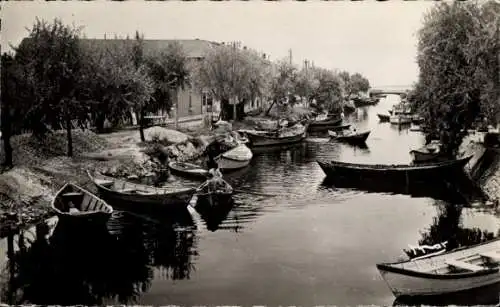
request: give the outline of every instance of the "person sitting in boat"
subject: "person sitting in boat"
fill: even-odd
[[[208,191],[209,193],[218,191],[219,190],[224,190],[225,186],[225,182],[222,178],[223,176],[218,166],[218,165],[213,158],[210,158],[208,165],[209,170],[208,175]]]
[[[79,213],[80,211],[80,210],[76,208],[72,201],[69,201],[68,203],[68,207],[69,207],[68,211],[70,214],[75,213]]]

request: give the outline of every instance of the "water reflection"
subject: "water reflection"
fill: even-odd
[[[337,176],[325,177],[318,189],[329,190],[333,192],[337,189],[348,189],[366,192],[367,193],[382,193],[408,195],[417,198],[430,198],[447,201],[456,204],[467,204],[473,200],[481,199],[482,195],[475,190],[476,186],[472,184],[468,178],[463,173],[459,173],[452,178],[444,178],[447,180],[432,180],[423,182],[415,180],[406,181],[384,180],[377,180],[364,177],[357,177],[353,176],[345,177]],[[469,185],[466,184],[469,180]]]
[[[193,268],[192,257],[197,254],[194,234],[190,226],[164,221],[156,224],[125,213],[115,215],[110,221],[110,231],[104,228],[74,228],[64,223],[58,223],[50,237],[45,236],[50,227],[46,225],[38,230],[36,238],[33,242],[18,240],[18,248],[5,263],[5,269],[1,271],[3,279],[10,281],[2,284],[2,299],[12,304],[44,304],[73,305],[80,304],[89,305],[102,304],[106,300],[112,300],[123,304],[136,301],[140,295],[150,288],[155,269],[163,271],[164,278],[177,279],[188,279]]]
[[[220,202],[213,204],[206,202],[198,201],[195,209],[200,215],[205,222],[207,229],[213,232],[219,229],[221,225],[227,218],[234,205],[234,201],[232,198],[228,200],[230,201]],[[236,228],[235,231],[236,231],[240,228]]]
[[[463,246],[469,246],[487,241],[493,239],[497,234],[477,227],[471,228],[463,228],[461,222],[461,217],[463,210],[463,206],[436,200],[435,205],[439,214],[433,218],[433,223],[421,234],[422,238],[418,241],[419,245],[433,245],[444,241],[448,241],[447,249],[452,249]]]
[[[494,305],[500,303],[499,295],[500,291],[500,283],[496,283],[496,284],[478,289],[453,294],[436,296],[422,297],[399,297],[393,302],[393,306],[420,306],[424,305],[435,306],[448,306],[452,305],[461,306]]]

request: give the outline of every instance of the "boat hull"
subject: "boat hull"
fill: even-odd
[[[200,166],[194,165],[195,164],[183,163],[182,163],[173,162],[169,163],[169,169],[171,173],[175,175],[192,179],[202,180],[206,180],[206,179],[208,175],[208,170],[204,169]],[[181,166],[186,166],[184,167]]]
[[[377,114],[378,117],[381,122],[389,122],[390,120],[390,115],[381,114]]]
[[[368,132],[360,133],[355,135],[349,136],[344,136],[332,137],[338,141],[347,143],[356,144],[365,143],[367,139],[370,134],[370,131],[366,131]]]
[[[498,271],[487,274],[481,274],[464,278],[431,278],[415,276],[411,276],[387,270],[387,268],[381,265],[376,265],[381,275],[395,296],[431,296],[470,290],[494,284],[500,282],[500,274]]]
[[[112,200],[114,204],[119,204],[120,202],[124,202],[128,204],[136,204],[143,205],[141,204],[153,205],[159,208],[167,208],[173,206],[186,206],[194,194],[196,190],[194,188],[186,191],[183,191],[166,195],[142,195],[126,194],[113,191],[97,186],[100,194],[106,199]]]
[[[218,165],[220,170],[223,171],[227,171],[240,169],[245,167],[249,165],[251,160],[251,159],[247,160],[243,160],[243,161],[231,159],[223,156],[219,156],[215,160]]]
[[[252,134],[248,133],[248,138],[250,139],[250,143],[252,147],[264,146],[268,146],[283,145],[296,143],[300,142],[306,138],[307,134],[305,131],[302,133],[297,135],[286,137],[271,137],[264,135]]]
[[[397,179],[398,180],[427,179],[431,176],[442,176],[450,172],[457,170],[461,170],[468,163],[472,156],[461,159],[441,162],[410,165],[371,165],[355,164],[333,161],[331,162],[317,161],[320,166],[327,176],[352,176],[357,177],[376,178],[390,176],[393,180]]]
[[[342,118],[332,118],[334,119],[329,119],[318,121],[314,121],[310,122],[308,127],[308,131],[317,131],[331,129],[340,126],[342,122]]]
[[[52,202],[51,207],[61,222],[68,222],[73,224],[80,223],[88,223],[105,224],[113,213],[113,208],[103,200],[90,192],[80,187],[70,183],[67,183],[64,187],[59,190]],[[76,215],[65,211],[68,209],[67,204],[68,202],[73,202],[75,206],[79,211]],[[71,194],[71,192],[75,194],[68,197],[65,196],[65,192]]]

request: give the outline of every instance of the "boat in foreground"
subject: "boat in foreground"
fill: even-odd
[[[299,124],[289,128],[287,128],[282,131],[245,131],[245,132],[249,139],[252,147],[262,146],[283,145],[288,144],[297,143],[305,139],[307,135],[307,129],[308,125],[303,125]]]
[[[461,292],[491,285],[500,282],[500,239],[499,238],[473,246],[457,249],[438,255],[421,259],[390,263],[385,263],[377,264],[377,268],[391,290],[396,297],[403,296],[430,296]]]
[[[57,193],[51,204],[52,209],[55,211],[60,220],[80,221],[95,221],[106,222],[113,212],[113,208],[109,205],[106,202],[90,192],[72,183],[66,183]]]
[[[147,204],[156,205],[164,209],[174,205],[186,205],[194,194],[195,192],[195,188],[181,188],[179,189],[163,187],[156,187],[134,183],[104,175],[96,172],[93,174],[89,171],[87,171],[88,175],[104,198],[120,202],[140,204]]]
[[[415,179],[422,177],[429,179],[427,176],[432,175],[442,176],[447,174],[447,172],[462,169],[470,160],[473,156],[469,156],[464,158],[437,162],[410,164],[389,165],[377,164],[360,164],[335,161],[328,162],[324,161],[317,161],[320,166],[327,176],[384,176],[389,175],[394,176],[398,176],[405,180],[414,178]]]
[[[223,179],[219,177],[216,181],[208,180],[197,188],[195,194],[197,198],[197,203],[200,202],[209,204],[212,206],[216,205],[220,203],[225,203],[229,201],[233,194],[233,189],[230,184]]]
[[[173,161],[168,164],[170,170],[173,174],[189,178],[204,180],[206,180],[206,179],[208,175],[208,170],[207,170],[198,165],[195,164],[184,162]]]
[[[244,144],[239,144],[238,146],[215,157],[215,161],[217,162],[219,169],[223,171],[240,169],[248,166],[250,162],[253,157],[252,151]]]
[[[357,144],[361,143],[365,143],[367,139],[371,132],[372,131],[369,131],[358,133],[355,132],[339,133],[332,131],[328,131],[330,137],[338,141]]]

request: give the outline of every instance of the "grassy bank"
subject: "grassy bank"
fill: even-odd
[[[51,216],[50,204],[56,192],[67,182],[73,182],[94,192],[94,187],[88,178],[86,171],[95,169],[118,176],[135,175],[141,177],[155,172],[162,168],[151,149],[160,146],[171,159],[186,160],[200,155],[206,142],[194,142],[192,137],[183,133],[159,127],[153,127],[146,130],[146,142],[141,142],[139,132],[135,130],[128,130],[98,135],[88,130],[84,131],[78,130],[73,131],[73,137],[74,157],[66,157],[66,136],[64,131],[57,131],[42,140],[38,140],[29,134],[15,136],[11,140],[13,148],[14,168],[3,171],[0,175],[0,238],[11,227],[22,228]],[[190,134],[199,135],[207,130],[197,129]],[[0,161],[5,157],[0,150]]]

